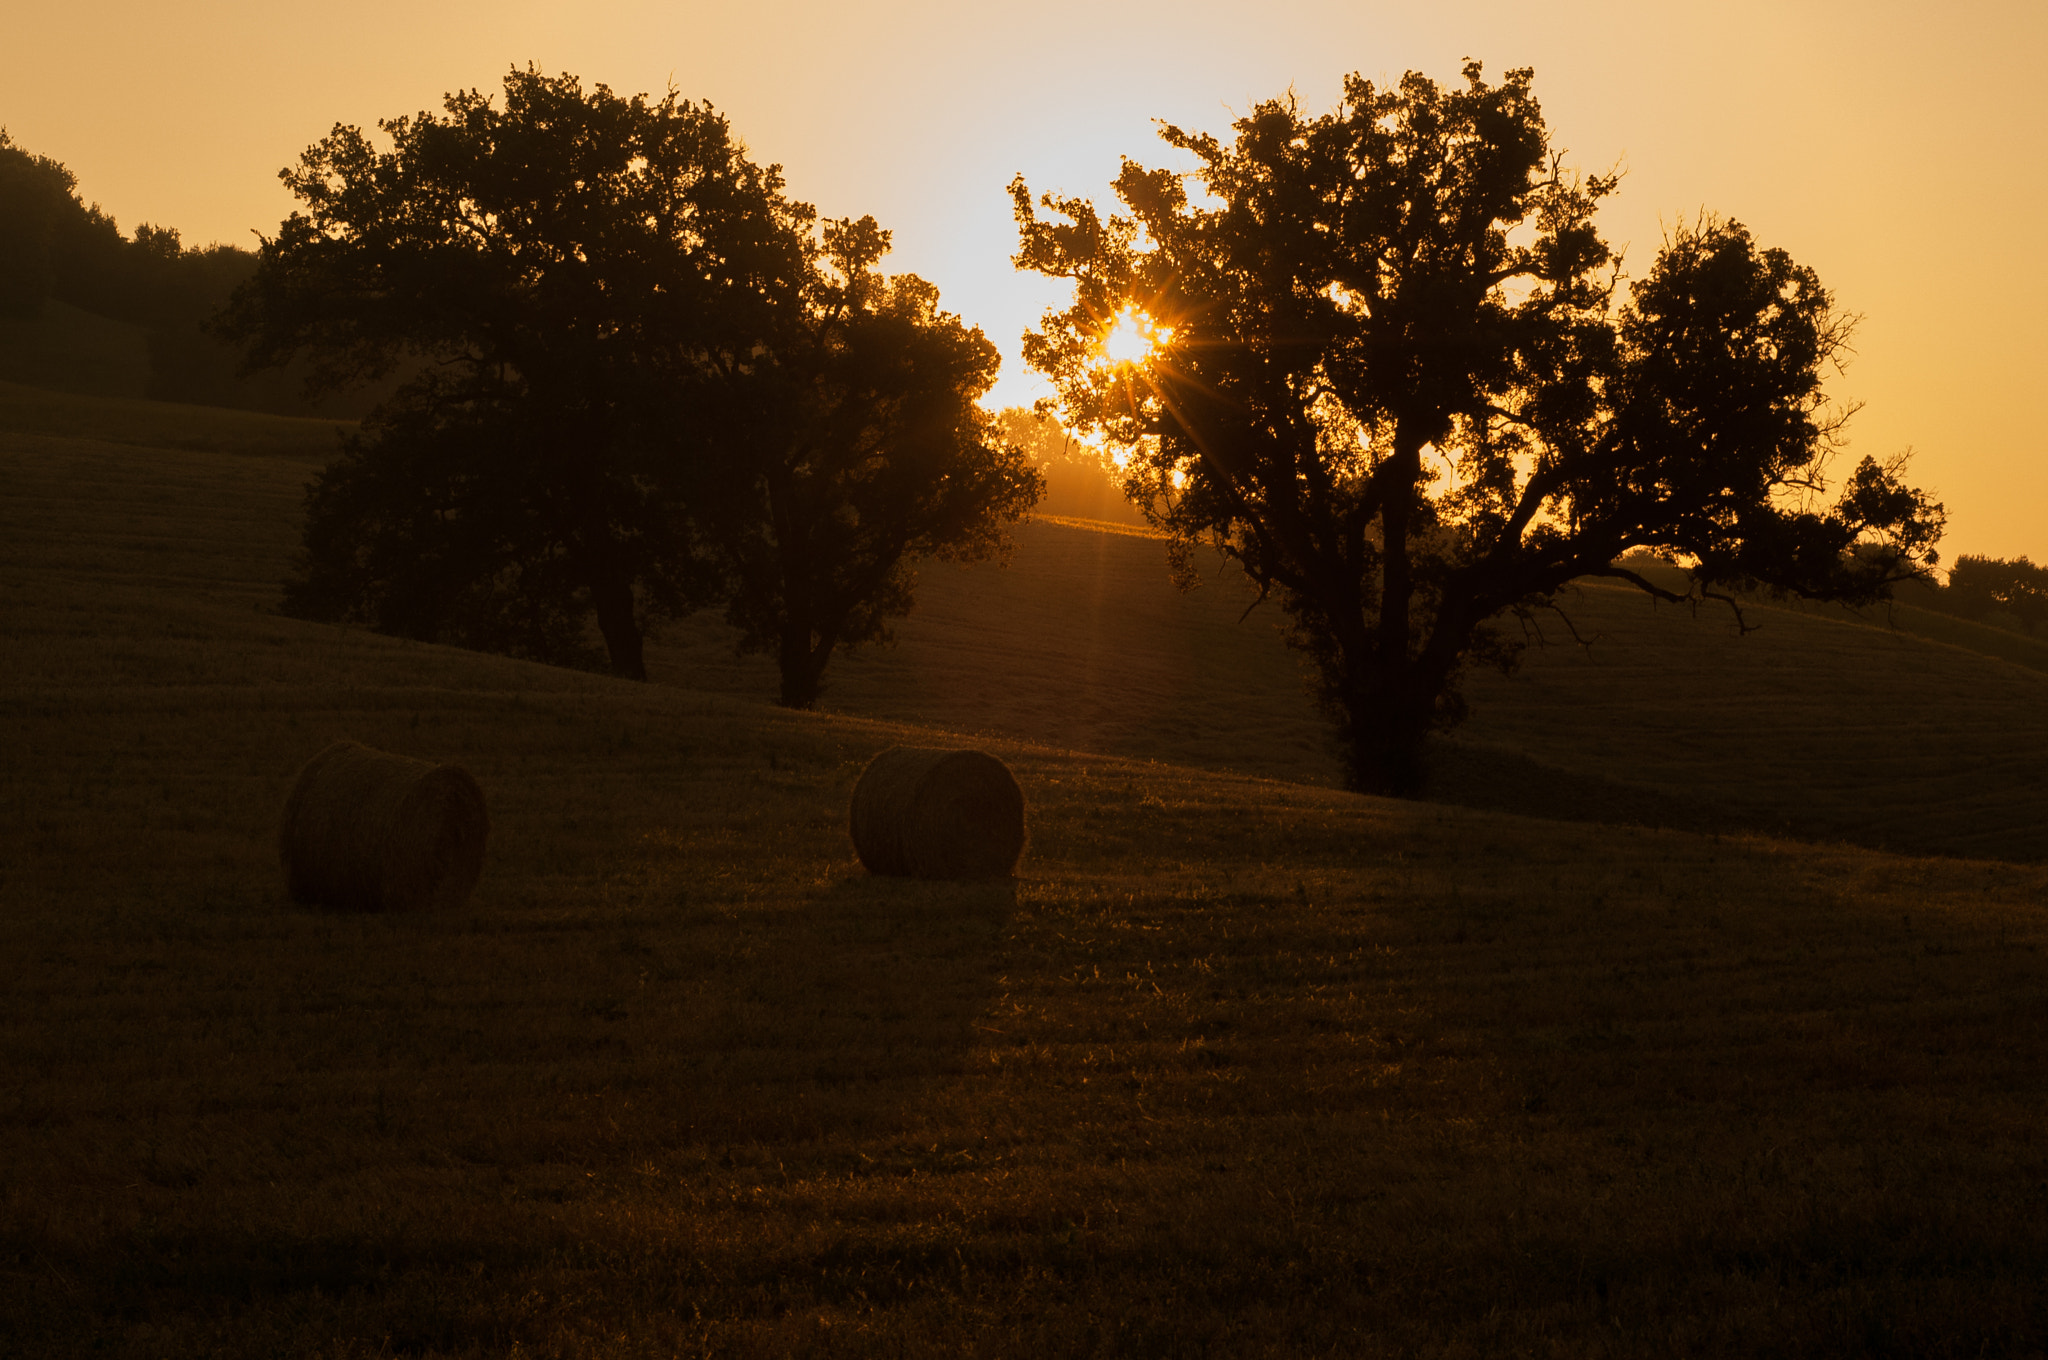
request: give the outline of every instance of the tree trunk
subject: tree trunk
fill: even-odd
[[[1413,574],[1409,547],[1410,511],[1420,473],[1420,440],[1411,421],[1403,420],[1397,429],[1390,480],[1381,512],[1382,539],[1381,588],[1377,627],[1368,637],[1361,623],[1353,637],[1339,639],[1339,649],[1347,675],[1341,693],[1348,782],[1353,791],[1406,798],[1420,796],[1424,782],[1423,750],[1434,709],[1434,693],[1423,694],[1419,668],[1411,653]]]
[[[830,641],[814,647],[809,622],[786,621],[782,633],[779,660],[781,683],[779,702],[781,706],[802,710],[812,708],[821,691],[823,671],[831,650]]]
[[[631,582],[614,573],[595,573],[590,588],[592,601],[614,674],[623,678],[646,681],[642,634],[634,615],[634,604]]]
[[[1423,753],[1434,710],[1433,695],[1420,696],[1415,664],[1406,657],[1386,658],[1365,648],[1363,624],[1352,629],[1351,648],[1340,642],[1335,675],[1325,674],[1325,704],[1337,721],[1346,785],[1354,792],[1393,797],[1418,797],[1424,788],[1426,772]]]
[[[1345,715],[1347,782],[1353,791],[1391,797],[1419,798],[1426,784],[1424,749],[1430,725],[1430,705],[1418,708],[1398,693],[1399,684],[1374,684],[1363,688]]]
[[[1382,594],[1379,613],[1377,653],[1380,662],[1406,673],[1414,580],[1408,541],[1411,509],[1420,476],[1420,440],[1415,434],[1412,422],[1404,419],[1397,427],[1388,485],[1381,511],[1382,539]]]
[[[1481,615],[1463,591],[1449,591],[1439,600],[1435,614],[1426,620],[1427,640],[1417,654],[1360,651],[1366,658],[1355,670],[1362,680],[1344,690],[1343,723],[1348,780],[1355,791],[1410,798],[1420,796],[1429,781],[1425,753],[1429,734],[1437,725],[1441,701],[1452,692],[1460,658],[1468,650]]]

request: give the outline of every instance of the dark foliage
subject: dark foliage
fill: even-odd
[[[307,209],[284,221],[227,321],[258,365],[305,357],[319,385],[378,379],[409,363],[420,369],[313,494],[302,578],[289,592],[292,607],[322,616],[359,615],[396,631],[570,661],[593,614],[615,673],[644,679],[644,621],[704,602],[713,587],[677,507],[719,445],[696,396],[721,350],[748,351],[766,331],[776,298],[797,286],[809,209],[783,199],[778,172],[750,163],[721,115],[676,97],[623,99],[601,85],[586,93],[574,77],[512,71],[501,107],[476,90],[449,95],[443,113],[384,121],[392,149],[380,152],[360,129],[339,126],[282,176]]]
[[[938,309],[936,291],[916,277],[884,278],[873,269],[888,241],[871,219],[817,226],[812,208],[785,198],[778,169],[753,165],[721,116],[675,96],[626,98],[528,69],[507,76],[502,107],[475,90],[448,96],[443,113],[383,122],[391,149],[340,126],[283,176],[307,209],[285,221],[228,319],[257,366],[303,358],[320,384],[360,383],[414,364],[414,375],[312,493],[306,551],[288,606],[315,617],[358,617],[390,631],[574,663],[593,614],[615,673],[642,679],[644,621],[724,600],[746,646],[779,656],[784,703],[808,706],[834,649],[886,636],[886,621],[909,609],[913,558],[986,556],[1036,493],[1036,480],[975,407],[999,360],[983,337]]]
[[[602,669],[608,658],[586,638],[593,608],[591,578],[580,559],[586,515],[614,526],[606,548],[634,572],[642,612],[680,613],[706,588],[681,533],[682,519],[652,485],[563,462],[547,432],[523,421],[515,403],[478,400],[444,380],[422,380],[373,415],[343,453],[309,488],[304,548],[285,596],[286,612],[303,618],[362,622],[383,632],[582,668]]]
[[[1965,554],[1955,559],[1944,588],[1917,593],[1913,601],[1957,616],[2037,636],[2048,635],[2048,567],[2037,566],[2024,556],[2008,560]]]
[[[367,409],[363,393],[337,392],[312,402],[299,392],[299,376],[286,373],[243,375],[235,348],[209,331],[208,322],[256,267],[255,253],[226,245],[186,248],[175,229],[140,224],[131,238],[124,237],[113,219],[77,197],[75,177],[62,164],[19,148],[0,129],[0,317],[33,321],[54,301],[144,329],[151,365],[147,396],[159,399],[297,414],[358,414]]]
[[[75,179],[59,162],[20,149],[0,128],[0,316],[15,318],[37,317],[56,284],[52,252],[60,223],[66,223],[74,211],[85,212],[75,198]]]
[[[1754,587],[1859,602],[1927,570],[1942,513],[1887,466],[1865,458],[1827,504],[1825,470],[1846,413],[1827,404],[1821,374],[1842,355],[1849,328],[1811,271],[1755,243],[1739,224],[1710,218],[1676,232],[1623,305],[1615,297],[1619,266],[1591,222],[1613,177],[1574,178],[1559,167],[1524,69],[1491,87],[1469,63],[1463,88],[1446,89],[1412,72],[1394,89],[1352,77],[1337,112],[1307,119],[1290,100],[1262,104],[1237,124],[1235,144],[1167,127],[1161,136],[1197,164],[1191,177],[1126,162],[1114,188],[1129,215],[1104,218],[1084,199],[1042,199],[1061,220],[1041,220],[1022,180],[1012,186],[1023,238],[1018,265],[1076,281],[1075,303],[1027,339],[1027,358],[1056,381],[1069,419],[1135,451],[1130,482],[1187,565],[1194,544],[1211,539],[1287,609],[1318,672],[1357,789],[1410,795],[1422,786],[1425,735],[1462,717],[1458,673],[1471,660],[1510,664],[1521,642],[1498,621],[1545,607],[1573,579],[1610,576],[1673,600]],[[1135,312],[1152,317],[1163,343],[1143,360],[1108,362],[1103,338]],[[1615,563],[1640,547],[1687,563],[1690,588],[1676,592]]]
[[[815,702],[833,651],[888,638],[888,621],[910,612],[916,558],[978,561],[1001,551],[1003,526],[1028,510],[1042,491],[1043,479],[975,403],[993,382],[1001,357],[981,333],[939,309],[937,289],[913,275],[885,278],[876,269],[889,237],[870,219],[828,223],[812,259],[799,307],[786,318],[774,345],[735,366],[731,382],[740,402],[730,483],[708,505],[704,521],[730,575],[728,618],[742,633],[742,648],[778,658],[782,704],[803,709]]]

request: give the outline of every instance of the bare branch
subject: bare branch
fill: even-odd
[[[1590,654],[1594,639],[1587,639],[1581,635],[1570,617],[1552,597],[1544,601],[1542,607],[1557,615],[1581,650]]]
[[[1269,596],[1271,583],[1262,579],[1259,583],[1259,591],[1257,595],[1239,616],[1238,622],[1243,623],[1259,605],[1265,602]]]
[[[1733,596],[1717,591],[1703,589],[1700,596],[1701,600],[1712,600],[1724,603],[1728,606],[1734,618],[1740,635],[1746,635],[1761,628],[1762,623],[1750,624],[1740,604]]]
[[[1589,569],[1580,574],[1585,576],[1621,580],[1662,601],[1676,604],[1697,605],[1698,598],[1689,592],[1679,593],[1657,585],[1634,571],[1611,564],[1604,567]]]

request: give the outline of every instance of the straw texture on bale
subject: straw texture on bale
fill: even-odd
[[[289,893],[294,902],[360,911],[405,911],[460,907],[475,887],[481,872],[489,826],[484,797],[472,775],[457,765],[438,766],[342,740],[320,752],[302,769],[284,807],[279,850]]]
[[[871,873],[930,879],[1000,878],[1013,873],[1025,839],[1024,800],[1016,781],[1002,762],[980,751],[897,747],[882,751],[865,769],[852,793],[851,833],[859,858]]]

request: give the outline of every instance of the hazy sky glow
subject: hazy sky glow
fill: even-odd
[[[1831,390],[1866,405],[1850,427],[1853,454],[1916,450],[1914,479],[1946,500],[1952,518],[1944,551],[2048,559],[2048,444],[2032,411],[2048,356],[2041,320],[2048,293],[2034,251],[2048,201],[2041,179],[2048,119],[2034,85],[2048,52],[2048,7],[2035,0],[1961,0],[1954,4],[1726,0],[1718,6],[1655,7],[1615,0],[1419,5],[1360,0],[1271,0],[1270,4],[1048,0],[1028,5],[758,3],[750,6],[593,0],[581,5],[380,0],[321,9],[237,0],[178,5],[83,2],[20,7],[0,54],[0,121],[21,145],[63,161],[126,231],[145,221],[180,228],[187,243],[252,242],[292,208],[275,173],[331,127],[433,108],[454,87],[498,88],[506,68],[530,62],[626,93],[675,87],[726,112],[757,159],[782,163],[792,192],[833,216],[873,213],[895,236],[891,267],[921,273],[1006,353],[1000,402],[1026,401],[1044,390],[1019,362],[1017,338],[1060,293],[1050,281],[1013,274],[1009,179],[1104,200],[1121,155],[1161,163],[1153,119],[1226,134],[1233,116],[1292,88],[1310,113],[1331,107],[1349,70],[1389,80],[1412,68],[1448,82],[1468,55],[1494,73],[1530,65],[1554,142],[1580,167],[1628,172],[1600,221],[1637,270],[1647,266],[1665,226],[1709,207],[1814,267],[1845,309],[1864,315],[1853,363]]]

